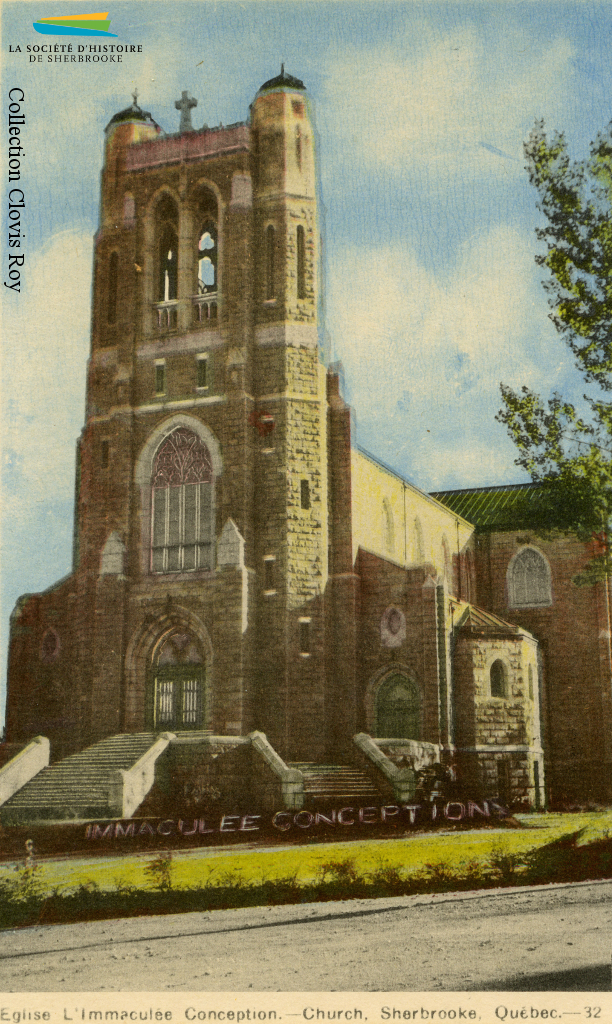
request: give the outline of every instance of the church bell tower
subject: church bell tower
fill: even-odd
[[[319,265],[314,132],[309,101],[303,83],[281,69],[281,74],[262,85],[251,108],[254,161],[254,221],[256,265],[254,304],[254,339],[256,415],[260,430],[256,476],[257,566],[264,582],[259,605],[257,678],[271,740],[292,757],[312,757],[322,753],[324,741],[325,663],[324,592],[327,580],[327,427],[326,374],[319,357],[317,313]]]
[[[311,106],[303,82],[282,70],[258,90],[245,123],[194,127],[197,101],[185,91],[175,105],[180,112],[179,131],[167,135],[136,99],[106,125],[99,226],[95,236],[91,347],[88,369],[86,422],[78,445],[74,570],[59,586],[23,604],[19,622],[38,622],[33,634],[14,631],[14,678],[23,678],[10,693],[9,715],[22,733],[45,732],[62,755],[115,733],[184,732],[240,737],[260,729],[286,760],[316,760],[326,749],[326,590],[328,575],[328,407],[325,370],[319,354],[319,235],[317,223],[315,145]],[[44,636],[54,643],[35,725],[26,712]],[[44,700],[55,692],[52,716]]]

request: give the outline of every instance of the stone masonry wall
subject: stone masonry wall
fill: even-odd
[[[539,762],[538,779],[543,783],[543,772],[539,715],[539,694],[537,670],[537,644],[526,636],[489,638],[461,635],[455,645],[454,668],[455,697],[458,710],[456,739],[459,770],[466,789],[485,796],[497,796],[507,803],[537,805],[541,799],[535,792],[534,761]],[[497,659],[503,663],[506,675],[504,697],[491,695],[490,667]],[[530,694],[528,678],[531,665],[532,690]]]
[[[436,591],[425,568],[406,570],[360,549],[357,564],[357,571],[360,577],[360,622],[358,648],[359,679],[358,684],[358,730],[375,734],[375,700],[378,687],[391,672],[405,673],[417,683],[421,701],[421,735],[417,738],[434,743],[440,742],[439,719],[439,691],[436,604]],[[405,638],[398,647],[386,647],[381,636],[381,624],[388,607],[397,608],[406,618]]]
[[[577,587],[572,580],[593,554],[593,546],[568,535],[544,539],[528,531],[480,536],[478,540],[479,591],[483,605],[504,618],[519,624],[536,637],[540,645],[542,690],[542,732],[547,761],[546,772],[552,801],[563,804],[573,801],[606,801],[612,798],[612,697],[610,685],[609,623],[603,586]],[[544,607],[510,608],[507,577],[510,559],[527,544],[534,547],[546,557],[551,569],[552,604]]]

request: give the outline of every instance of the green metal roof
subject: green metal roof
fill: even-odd
[[[527,483],[489,487],[433,492],[432,496],[482,531],[522,529],[537,526],[548,526],[554,529],[554,509],[550,506],[548,493],[538,484]]]

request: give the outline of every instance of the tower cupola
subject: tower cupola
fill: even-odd
[[[303,81],[285,72],[282,64],[280,74],[265,82],[258,91],[251,107],[251,122],[256,144],[256,151],[260,156],[256,190],[260,199],[264,196],[300,196],[315,200],[314,136],[312,122],[311,104]]]
[[[258,95],[274,90],[274,91],[283,89],[293,91],[305,91],[305,86],[303,82],[296,77],[286,74],[284,68],[284,64],[281,64],[281,70],[280,74],[267,81],[260,87]]]
[[[150,112],[143,110],[137,103],[138,93],[136,89],[132,95],[133,103],[128,107],[113,116],[105,128],[107,161],[111,152],[129,145],[135,142],[141,142],[158,136],[162,130],[158,124],[154,121]]]

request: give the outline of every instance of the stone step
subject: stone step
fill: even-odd
[[[41,817],[77,817],[91,814],[93,807],[98,814],[108,809],[109,788],[115,772],[119,769],[129,770],[155,742],[157,737],[154,733],[126,734],[106,738],[93,746],[68,757],[59,763],[45,768],[7,801],[3,808],[3,816],[9,820],[23,812],[28,812],[29,816],[38,810]]]
[[[333,799],[378,798],[380,794],[366,774],[355,767],[343,765],[321,764],[310,762],[291,762],[288,767],[300,770],[304,777],[304,794],[313,800]]]

